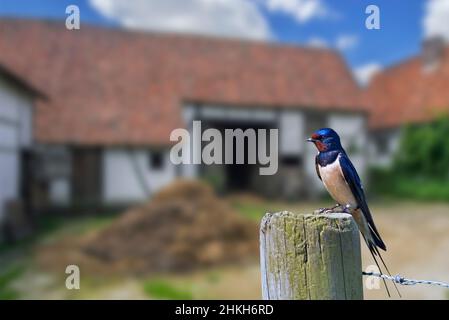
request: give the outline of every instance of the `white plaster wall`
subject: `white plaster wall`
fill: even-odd
[[[18,150],[19,144],[18,129],[17,125],[9,123],[3,123],[0,119],[0,147],[3,148]]]
[[[185,129],[189,131],[190,135],[191,139],[193,122],[195,119],[196,114],[196,110],[195,106],[190,104],[185,104],[182,110],[182,113]],[[185,178],[191,179],[196,178],[199,174],[199,165],[189,164],[180,164],[179,169],[180,175]],[[184,150],[186,150],[186,154],[183,156],[186,162],[190,162],[191,164],[192,158],[191,153],[193,152],[191,143],[190,139],[184,147]]]
[[[31,144],[32,126],[31,120],[32,116],[32,100],[26,93],[12,85],[5,79],[0,76],[0,221],[4,215],[5,209],[6,201],[17,199],[19,195],[20,165],[19,153],[21,147],[29,146]]]
[[[20,121],[19,138],[19,142],[20,146],[25,147],[30,147],[33,142],[33,124],[32,118],[33,120],[33,114],[32,101],[28,100],[23,101],[25,104],[20,109],[19,117]]]
[[[210,105],[206,105],[199,108],[199,118],[207,120],[220,120],[233,121],[231,120],[241,121],[252,122],[250,121],[259,122],[271,122],[276,120],[276,112],[273,110],[265,110],[254,108],[234,108],[223,106]]]
[[[389,130],[386,132],[379,132],[373,133],[369,140],[369,152],[370,156],[369,159],[369,164],[373,166],[380,167],[387,167],[391,165],[393,161],[395,154],[399,148],[401,136],[401,129],[397,128],[399,129]],[[386,141],[387,145],[385,150],[380,150],[379,145],[378,147],[377,138],[381,135]]]
[[[402,133],[400,128],[397,129],[392,131],[389,135],[389,156],[390,162],[394,156],[394,155],[398,150],[400,146],[401,139]]]
[[[150,166],[150,151],[146,149],[131,150],[119,148],[112,148],[104,150],[103,157],[103,200],[105,204],[130,202],[144,200],[146,197],[145,191],[141,185],[135,171],[133,161],[137,163],[139,169],[143,174],[151,193],[153,193],[173,181],[176,177],[176,167],[170,162],[169,155],[169,150],[164,150],[164,166],[159,170],[152,170]]]
[[[5,119],[13,121],[19,121],[19,114],[20,114],[19,110],[22,104],[23,99],[19,97],[17,89],[4,79],[0,75],[0,116]]]
[[[17,152],[13,151],[9,152],[0,151],[0,220],[2,219],[5,211],[5,205],[8,200],[17,199],[18,195],[19,187],[19,161]]]
[[[306,144],[305,139],[304,114],[300,112],[288,111],[283,111],[280,115],[279,124],[280,144],[279,149],[280,155],[298,155],[304,152],[305,144]]]
[[[20,90],[11,84],[0,76],[0,122],[4,124],[8,123],[11,126],[16,126],[16,140],[20,146],[30,146],[32,142],[32,122],[33,102],[31,97],[22,90]],[[4,140],[0,134],[0,141]]]

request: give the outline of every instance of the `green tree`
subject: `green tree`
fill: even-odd
[[[421,125],[408,125],[405,129],[402,136],[400,146],[394,161],[393,167],[395,173],[409,177],[413,177],[437,179],[447,179],[449,175],[449,116],[443,116],[430,123]]]
[[[390,168],[372,168],[371,190],[375,193],[389,197],[398,197],[418,200],[439,201],[449,201],[449,116],[442,116],[427,124],[413,125],[409,125],[405,127],[402,135],[400,145],[395,157],[393,164]]]

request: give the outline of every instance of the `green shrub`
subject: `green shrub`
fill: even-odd
[[[449,178],[449,116],[444,116],[430,123],[422,125],[408,125],[404,130],[401,139],[400,146],[393,163],[393,169],[397,174],[415,177],[420,177],[440,180]]]
[[[376,168],[370,170],[371,178],[371,190],[378,194],[395,197],[415,199],[418,200],[436,200],[449,201],[449,116],[445,115],[428,124],[414,125],[409,125],[405,127],[402,135],[399,148],[392,165],[391,168],[385,169]]]

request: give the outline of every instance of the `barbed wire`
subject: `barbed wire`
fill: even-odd
[[[402,285],[414,285],[419,284],[436,285],[442,287],[449,288],[449,283],[444,282],[440,281],[424,280],[410,279],[403,277],[399,275],[393,276],[378,273],[370,272],[363,272],[362,270],[362,274],[368,276],[373,276],[392,281],[395,283]]]

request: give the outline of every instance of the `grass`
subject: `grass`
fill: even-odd
[[[95,216],[62,217],[60,216],[41,216],[37,221],[36,232],[32,235],[27,237],[12,244],[6,243],[0,244],[0,254],[4,253],[10,250],[17,249],[26,249],[44,239],[47,239],[51,237],[59,237],[60,234],[82,234],[92,230],[103,228],[111,223],[117,215],[115,212],[111,214],[107,214]]]
[[[375,194],[384,197],[395,199],[425,201],[436,201],[449,202],[449,181],[441,179],[421,177],[411,177],[395,174],[393,171],[384,169],[372,169],[371,175],[372,189]]]
[[[257,204],[246,202],[235,202],[231,204],[235,209],[245,217],[246,217],[253,220],[260,221],[260,220],[264,215],[267,211],[267,209],[266,204]]]
[[[318,208],[332,205],[335,203],[327,195],[314,201],[285,202],[281,201],[259,200],[260,201],[243,200],[237,200],[231,199],[231,206],[243,216],[254,221],[259,222],[267,212],[289,211],[301,213],[311,213]]]
[[[39,218],[37,226],[37,231],[32,235],[16,242],[12,244],[4,243],[0,245],[0,258],[3,258],[0,262],[0,300],[12,300],[20,298],[20,293],[11,286],[13,282],[23,276],[25,269],[24,265],[28,265],[34,249],[47,240],[56,241],[69,234],[75,234],[79,235],[92,230],[97,230],[110,224],[116,216],[116,214],[104,214],[106,215],[92,216],[64,217],[50,216],[44,216]]]
[[[29,246],[26,251],[12,252],[0,257],[0,280],[0,299],[41,298],[52,298],[57,297],[68,299],[116,298],[115,292],[125,292],[121,297],[149,298],[154,299],[231,299],[235,298],[250,299],[257,299],[260,295],[260,278],[258,265],[244,266],[219,267],[208,270],[200,270],[192,274],[179,275],[175,274],[159,274],[151,278],[141,277],[134,279],[112,278],[108,275],[101,279],[88,277],[83,279],[80,292],[68,292],[61,289],[59,279],[54,282],[37,283],[32,286],[26,286],[30,278],[40,273],[38,269],[32,269],[36,266],[32,252],[48,241],[58,241],[68,234],[78,234],[105,227],[114,219],[113,215],[92,217],[79,217],[67,219],[62,218],[44,219],[41,223],[42,229],[35,238],[36,242]],[[395,247],[404,247],[404,243],[410,243],[411,239],[407,238],[408,233],[396,235],[396,231],[388,230],[388,226],[392,221],[407,223],[411,223],[407,230],[415,230],[417,226],[421,227],[421,219],[408,219],[410,204],[397,202],[385,203],[373,202],[373,207],[377,214],[376,218],[393,247],[395,241],[400,241]],[[324,202],[273,202],[268,200],[230,199],[234,208],[244,216],[258,222],[266,211],[290,210],[296,212],[310,212],[316,207],[333,204],[329,199]],[[413,211],[423,216],[432,208],[429,204],[415,203]],[[419,270],[425,262],[418,259],[412,263],[418,264],[415,270],[410,274],[419,274]],[[411,259],[401,263],[401,258],[396,258],[396,266],[411,264]],[[419,232],[433,232],[433,225],[427,225]],[[432,243],[430,236],[423,236],[421,240]],[[441,212],[449,208],[449,204],[441,204]],[[391,216],[398,213],[398,217]],[[400,218],[407,215],[406,219]]]
[[[189,300],[193,299],[193,295],[191,291],[184,288],[175,287],[167,281],[160,279],[154,279],[150,280],[147,280],[144,284],[143,288],[145,293],[151,298],[159,299],[182,300]]]
[[[222,279],[224,270],[220,268],[215,268],[213,269],[205,270],[188,275],[175,276],[171,275],[148,279],[143,282],[143,290],[146,296],[153,299],[189,300],[196,299],[206,299],[210,297],[213,291],[227,283],[226,279]]]
[[[20,296],[16,290],[11,287],[12,282],[21,276],[24,272],[25,268],[20,265],[12,267],[8,270],[0,275],[0,300],[11,300],[18,299]]]
[[[438,181],[415,179],[399,179],[394,185],[395,190],[394,192],[398,197],[405,198],[411,198],[416,200],[427,201],[449,201],[449,183],[446,181]]]

